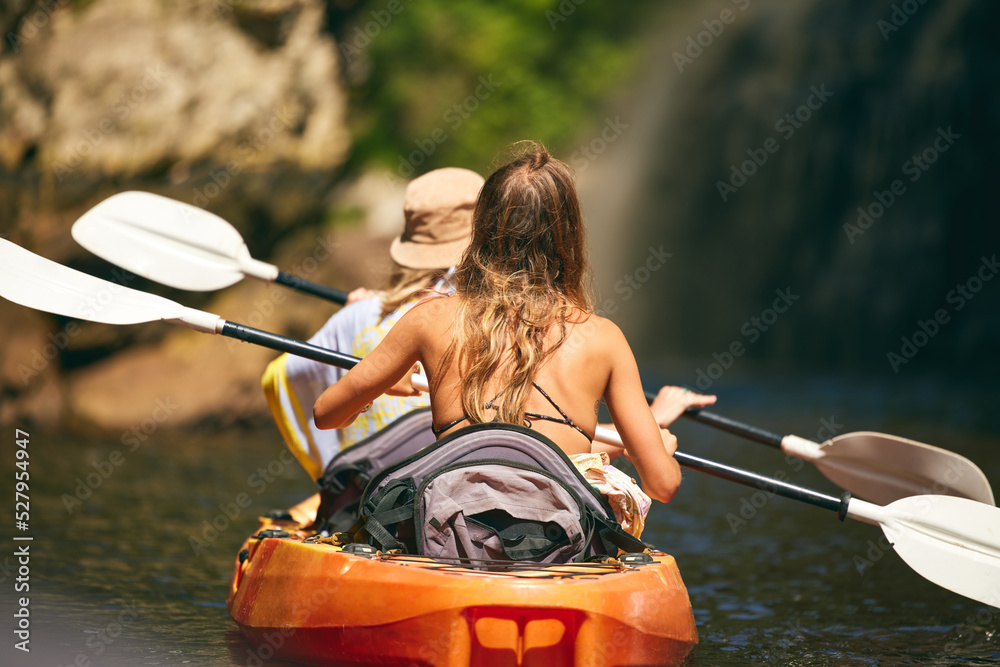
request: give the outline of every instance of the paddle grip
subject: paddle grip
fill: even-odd
[[[347,293],[336,289],[331,288],[311,282],[294,275],[279,271],[277,276],[274,282],[296,290],[316,296],[341,305],[345,304],[347,300]]]
[[[732,419],[698,408],[690,408],[682,415],[687,418],[770,446],[781,449],[783,436]],[[657,395],[651,392],[645,392],[645,398],[651,404]]]
[[[241,341],[259,345],[275,350],[288,353],[323,363],[346,369],[350,369],[360,361],[357,357],[330,350],[304,342],[244,325],[227,321],[223,321],[219,334]]]
[[[756,473],[705,459],[678,451],[673,455],[680,465],[723,479],[759,489],[767,494],[776,495],[804,502],[839,514],[846,503],[845,499],[835,497]]]

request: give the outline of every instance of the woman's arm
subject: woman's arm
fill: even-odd
[[[613,421],[621,437],[631,461],[638,471],[644,491],[653,498],[667,503],[674,495],[680,485],[681,477],[680,468],[673,456],[677,440],[667,431],[659,428],[645,399],[636,362],[626,340],[618,328],[609,322],[609,335],[601,337],[611,361],[611,370],[604,397]]]
[[[368,403],[394,387],[413,367],[418,361],[423,337],[419,328],[410,316],[415,308],[400,319],[377,346],[339,381],[327,388],[317,400],[313,408],[314,421],[320,429],[343,428],[352,423]]]

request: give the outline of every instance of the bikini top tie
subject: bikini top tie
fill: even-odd
[[[531,419],[539,419],[556,423],[568,425],[581,433],[592,443],[593,438],[570,418],[540,386],[533,381],[532,384],[542,395],[559,413],[561,417],[556,417],[534,413],[525,412],[525,426],[532,428]],[[439,428],[432,427],[432,431],[436,437],[439,436],[461,422],[469,419],[468,414],[463,416]],[[482,406],[485,409],[491,409],[495,408],[494,402],[499,395],[499,394]]]

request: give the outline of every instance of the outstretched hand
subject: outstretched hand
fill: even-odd
[[[705,395],[690,391],[685,388],[676,386],[663,386],[650,406],[650,408],[657,423],[662,428],[669,426],[689,408],[694,407],[703,407],[715,403],[718,398],[714,395]]]

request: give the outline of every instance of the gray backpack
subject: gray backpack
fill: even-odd
[[[384,551],[397,550],[443,559],[456,559],[473,564],[500,561],[527,561],[543,563],[559,563],[618,555],[619,548],[627,552],[641,552],[649,546],[621,530],[606,499],[584,479],[563,451],[549,439],[523,426],[493,422],[465,427],[375,475],[363,493],[359,521],[342,537],[342,541],[366,542]]]
[[[318,532],[331,533],[346,530],[356,522],[362,492],[375,473],[410,456],[435,442],[436,438],[432,431],[431,408],[420,408],[408,413],[380,431],[337,454],[328,464],[323,474],[317,481],[320,488],[321,502],[316,521],[311,528]]]

